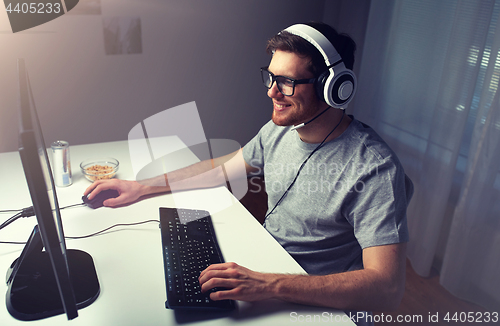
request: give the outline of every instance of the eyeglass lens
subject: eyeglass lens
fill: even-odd
[[[277,84],[278,90],[284,95],[289,96],[293,95],[294,91],[294,82],[288,78],[280,76],[275,77],[272,73],[264,69],[262,69],[262,79],[264,84],[268,89],[271,88],[274,81],[275,80]]]

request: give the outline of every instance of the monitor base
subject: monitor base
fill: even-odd
[[[50,258],[48,252],[35,250],[24,257],[20,257],[13,262],[7,273],[8,290],[6,296],[7,309],[14,318],[25,321],[36,320],[65,313]],[[84,251],[69,249],[66,254],[70,273],[70,277],[78,310],[94,302],[100,294],[100,288],[92,257]]]

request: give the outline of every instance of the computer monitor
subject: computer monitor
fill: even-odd
[[[65,313],[69,320],[78,317],[78,310],[89,305],[97,299],[100,289],[93,261],[90,255],[82,251],[66,248],[63,227],[55,187],[46,148],[37,114],[24,59],[18,59],[19,93],[19,151],[36,217],[37,223],[19,258],[12,263],[7,275],[8,288],[6,299],[8,312],[15,318],[21,320],[35,320]]]

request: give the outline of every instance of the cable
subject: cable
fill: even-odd
[[[24,210],[28,210],[33,209],[33,206],[32,206],[21,209],[16,209],[4,210],[0,210],[0,213],[7,213],[16,212],[20,212]],[[60,210],[72,207],[84,205],[86,204],[82,202],[82,203],[70,205],[63,207],[60,208]]]
[[[35,215],[33,206],[29,206],[31,207],[24,208],[20,210],[4,210],[0,211],[0,213],[15,212],[19,212],[13,216],[0,225],[0,230],[4,228],[16,220],[22,217],[30,217]],[[65,239],[79,239],[88,238],[102,233],[119,226],[131,226],[143,224],[153,222],[159,223],[159,220],[146,220],[146,221],[124,224],[116,224],[111,226],[107,228],[89,235],[74,237],[65,237]],[[62,210],[67,208],[85,205],[85,203],[80,203],[66,206],[59,209]],[[26,242],[16,242],[0,241],[0,244],[26,244]]]
[[[86,204],[82,202],[82,203],[70,205],[60,208],[60,210],[61,210],[72,207],[81,206],[85,205]]]
[[[98,235],[118,226],[133,226],[138,225],[155,222],[160,224],[160,220],[146,220],[144,221],[132,223],[126,223],[116,224],[109,227],[100,231],[88,235],[72,237],[68,236],[65,236],[65,239],[71,240],[82,239],[92,237]],[[0,241],[0,244],[26,244],[26,242],[14,242]]]
[[[16,220],[22,217],[30,217],[35,215],[33,206],[29,206],[31,207],[27,207],[20,210],[8,210],[0,211],[1,212],[19,212],[13,216],[0,225],[0,230],[4,228]],[[83,202],[82,203],[76,204],[71,205],[60,208],[60,210],[61,210],[72,207],[78,206],[85,205]]]
[[[160,221],[158,220],[147,220],[145,221],[133,223],[130,223],[116,224],[109,227],[100,231],[93,233],[88,235],[82,236],[73,237],[65,236],[65,239],[72,239],[70,240],[87,238],[100,234],[109,230],[116,227],[121,226],[132,226],[149,223],[153,222],[160,223]]]
[[[16,220],[22,217],[29,217],[34,215],[34,211],[33,206],[32,206],[25,208],[10,218],[0,225],[0,230],[4,228]]]
[[[337,124],[323,140],[310,154],[301,165],[295,177],[292,182],[277,202],[273,208],[269,213],[265,215],[264,219],[265,219],[270,215],[271,215],[276,208],[281,202],[285,197],[297,179],[301,171],[307,162],[313,154],[323,146],[326,140],[337,128],[341,123],[342,122],[345,115],[345,111],[343,110],[342,118],[340,120]]]
[[[329,109],[333,107],[329,106],[326,109],[320,113],[310,120],[304,123],[298,124],[300,125],[293,126],[290,130],[290,131],[294,131],[295,130],[303,127],[308,124],[312,122],[323,114]]]
[[[20,212],[21,210],[22,209],[19,209],[15,210],[0,210],[0,213],[7,213],[16,212]]]
[[[0,230],[4,228],[19,218],[23,217],[22,216],[22,212],[20,212],[16,214],[15,215],[8,219],[0,225]]]
[[[25,242],[12,242],[4,241],[0,241],[0,244],[13,244],[20,245],[24,245],[27,243]]]

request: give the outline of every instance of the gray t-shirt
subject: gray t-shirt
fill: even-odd
[[[311,156],[283,200],[265,220],[264,226],[275,238],[309,274],[324,275],[363,268],[362,259],[362,249],[373,246],[407,242],[408,236],[406,217],[406,209],[413,188],[394,152],[389,147],[370,127],[354,119],[342,136],[328,142]],[[272,210],[295,177],[300,166],[319,144],[303,143],[296,131],[290,131],[290,127],[280,127],[269,121],[243,149],[244,160],[250,165],[257,168],[263,173],[268,197],[268,213]]]

